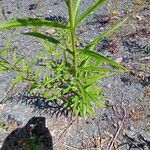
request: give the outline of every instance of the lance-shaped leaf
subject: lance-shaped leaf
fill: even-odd
[[[90,95],[86,90],[80,81],[78,81],[80,89],[81,90],[83,94],[86,99],[85,98],[86,102],[86,105],[84,106],[90,105],[90,99],[91,101],[92,99],[91,103],[92,102],[98,106],[104,106],[104,103],[101,101],[97,100]],[[87,111],[87,110],[86,109],[86,111]],[[84,114],[83,113],[83,115],[84,115]]]
[[[108,68],[96,67],[91,66],[89,67],[83,67],[79,68],[79,70],[84,71],[98,72],[120,72],[121,70],[116,69],[112,68]]]
[[[9,52],[11,43],[11,38],[10,33],[6,39],[5,44],[3,49],[2,47],[2,53],[0,50],[0,54],[1,56],[1,52],[4,56],[7,56]]]
[[[99,6],[103,4],[106,0],[96,0],[92,5],[87,8],[87,10],[80,15],[76,22],[76,26],[78,24],[86,17],[94,10]]]
[[[45,40],[46,40],[52,43],[58,45],[56,44],[60,44],[60,42],[56,39],[52,37],[47,36],[38,32],[26,32],[21,34],[28,35],[39,38]]]
[[[105,62],[115,67],[125,70],[127,70],[127,68],[126,68],[120,64],[116,62],[110,58],[107,57],[93,51],[88,50],[84,50],[78,49],[79,52],[91,57],[92,57],[101,62]]]
[[[50,21],[42,19],[34,18],[20,18],[11,20],[1,23],[0,24],[0,30],[4,30],[18,27],[30,27],[37,26],[48,27],[59,28],[64,29],[68,29],[68,26],[64,24],[56,22],[57,21]]]
[[[119,28],[127,19],[127,18],[123,20],[124,21],[119,22],[112,26],[104,32],[94,39],[88,44],[87,45],[85,48],[86,49],[93,47],[100,41],[106,37],[107,37]]]
[[[94,99],[88,92],[86,92],[89,98],[91,98],[93,103],[98,106],[105,106],[105,103],[103,101]]]
[[[25,57],[26,56],[22,56],[20,57],[19,57],[16,59],[12,68],[18,67],[17,66]]]
[[[75,18],[76,20],[77,16],[79,10],[79,7],[81,0],[77,0],[76,3],[74,12]]]
[[[81,107],[81,116],[84,116],[86,112],[85,107],[87,100],[85,91],[83,86],[79,80],[78,82],[79,88],[81,93],[82,99],[80,103]]]
[[[82,61],[78,67],[80,68],[84,66],[86,66],[87,63],[89,59],[89,57],[88,57]]]
[[[89,86],[93,84],[97,81],[103,78],[108,76],[108,73],[101,73],[97,74],[90,75],[87,77],[85,77],[79,80],[86,81],[86,84]]]

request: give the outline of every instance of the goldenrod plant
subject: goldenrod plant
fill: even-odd
[[[48,101],[58,100],[65,108],[70,110],[75,115],[85,116],[87,114],[95,114],[94,105],[99,106],[104,106],[103,95],[101,89],[97,84],[97,81],[112,74],[116,72],[121,72],[127,70],[124,66],[105,56],[96,51],[95,48],[96,44],[104,38],[109,36],[111,34],[123,24],[126,20],[121,21],[116,23],[109,28],[104,32],[97,37],[89,41],[90,42],[83,47],[77,45],[78,39],[76,35],[76,31],[81,22],[97,8],[103,5],[107,0],[95,0],[95,2],[79,15],[80,0],[63,0],[67,4],[69,20],[63,22],[62,19],[49,20],[36,18],[20,18],[7,21],[0,24],[0,30],[6,30],[14,28],[23,27],[33,27],[33,30],[30,32],[20,33],[29,36],[38,38],[42,43],[43,47],[39,53],[39,54],[32,58],[27,62],[25,56],[18,56],[16,53],[17,49],[14,47],[13,61],[9,62],[8,55],[9,57],[9,49],[10,39],[9,37],[4,47],[0,53],[0,70],[3,71],[11,70],[17,73],[16,79],[13,79],[13,83],[17,83],[25,80],[29,81],[30,85],[29,91],[32,93],[38,93],[43,96],[47,98]],[[50,36],[39,31],[40,27],[45,27],[49,29],[53,29],[58,31]]]

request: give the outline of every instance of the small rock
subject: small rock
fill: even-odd
[[[128,86],[132,84],[132,81],[129,79],[131,78],[121,77],[121,81],[126,85]]]
[[[58,3],[59,2],[54,2],[54,5],[57,5]]]
[[[7,104],[0,104],[0,111],[2,111],[6,105]]]
[[[108,119],[108,117],[106,113],[104,113],[100,116],[102,117],[102,121],[107,121]]]
[[[11,11],[7,11],[8,15],[9,14],[13,13]]]
[[[36,4],[30,4],[29,6],[29,10],[33,10],[37,9],[38,5]]]
[[[145,87],[145,86],[149,86],[150,84],[150,76],[145,76],[143,80],[141,80],[141,84]]]
[[[137,15],[136,18],[137,20],[142,21],[143,20],[143,16],[141,16]]]
[[[117,58],[116,61],[117,63],[121,63],[123,60],[123,58],[121,57]]]
[[[133,126],[129,126],[128,129],[129,130],[135,132],[135,130]]]

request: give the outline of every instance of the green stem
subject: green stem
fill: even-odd
[[[73,46],[71,46],[73,54],[73,62],[75,74],[76,78],[77,76],[77,64],[76,51],[76,47],[75,40],[76,42],[75,33],[75,18],[74,13],[72,0],[69,0],[68,3],[69,17],[70,23],[70,27],[71,41],[71,45]]]
[[[77,76],[77,65],[76,52],[75,39],[75,33],[74,29],[71,33],[72,46],[73,52],[73,61],[75,72],[75,76]]]

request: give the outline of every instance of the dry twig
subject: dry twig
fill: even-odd
[[[0,101],[1,102],[3,102],[6,97],[9,93],[10,93],[11,89],[12,91],[15,85],[14,84],[11,86],[10,87],[6,92]]]
[[[120,121],[118,121],[118,126],[119,126],[117,131],[108,145],[107,150],[111,150],[114,144],[114,143],[116,140],[119,134],[121,129],[122,129],[126,116],[126,111],[127,110],[123,109],[124,113],[123,119]]]
[[[59,142],[61,139],[65,134],[70,127],[76,120],[78,118],[75,118],[66,128],[61,134],[58,139],[53,145],[54,146],[56,146]]]

